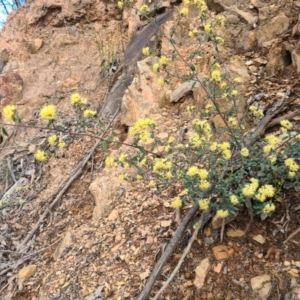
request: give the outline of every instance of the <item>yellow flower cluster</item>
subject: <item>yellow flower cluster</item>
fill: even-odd
[[[205,136],[206,134],[206,137],[210,138],[211,134],[211,127],[207,120],[202,120],[202,121],[198,119],[194,119],[192,122],[193,126],[196,128],[201,129],[201,130],[204,134]]]
[[[150,11],[148,6],[145,4],[143,5],[142,5],[140,9],[142,13],[148,13]]]
[[[150,48],[148,47],[146,47],[142,49],[142,51],[143,55],[148,56],[151,54]]]
[[[165,66],[163,65],[167,65],[168,61],[168,58],[166,56],[162,55],[159,61],[159,64]]]
[[[159,78],[157,82],[157,84],[161,87],[162,87],[166,84],[165,83],[164,79],[160,78]]]
[[[221,80],[221,74],[219,70],[213,70],[211,74],[211,80],[214,82],[220,82]]]
[[[242,82],[241,78],[237,77],[235,78],[234,79],[234,83],[241,84]]]
[[[186,174],[189,176],[193,177],[194,176],[198,175],[202,180],[207,179],[207,178],[209,174],[207,170],[205,169],[200,169],[196,166],[191,166],[188,170]]]
[[[59,139],[58,147],[61,148],[65,148],[67,146],[66,142],[62,139]]]
[[[228,119],[228,123],[233,126],[236,126],[237,124],[237,119],[234,117],[229,117]]]
[[[170,138],[169,136],[168,143],[168,144],[172,144],[175,140],[175,139],[172,135]]]
[[[85,110],[84,109],[83,116],[86,118],[90,118],[94,117],[97,113],[97,111],[89,109]]]
[[[14,122],[15,120],[16,106],[14,105],[8,105],[3,108],[3,115],[4,119],[10,122]]]
[[[156,124],[154,121],[148,118],[143,118],[145,119],[140,119],[136,121],[135,125],[129,128],[129,135],[132,136],[137,137],[143,141],[146,141],[150,139],[150,135],[148,131],[149,128],[155,128]]]
[[[220,88],[223,90],[225,90],[227,87],[227,83],[224,81],[223,80],[220,84]]]
[[[153,168],[153,172],[156,173],[160,173],[161,170],[170,170],[172,166],[172,162],[167,160],[168,159],[161,159],[157,161],[156,162]]]
[[[229,211],[227,210],[220,209],[222,210],[218,210],[216,214],[218,218],[225,218],[229,216]]]
[[[86,99],[82,97],[81,96],[79,93],[73,93],[70,97],[71,104],[74,105],[78,104],[82,105],[86,105],[87,103],[87,99]]]
[[[58,139],[57,135],[54,134],[48,137],[48,143],[51,145],[49,146],[54,146],[55,144]]]
[[[289,130],[291,130],[293,126],[291,122],[287,120],[283,120],[280,122],[281,128],[281,132],[285,133],[286,132]]]
[[[225,16],[219,16],[217,19],[217,24],[222,27],[225,25],[225,20],[226,20]]]
[[[241,151],[241,155],[245,157],[248,157],[249,155],[249,150],[246,148],[242,148]]]
[[[184,8],[180,10],[180,15],[184,17],[188,15],[189,11],[189,9],[188,8]]]
[[[213,39],[215,39],[216,44],[221,45],[223,45],[225,42],[223,38],[219,36],[217,36]]]
[[[207,199],[200,199],[199,202],[199,208],[204,211],[206,211],[209,207],[209,200]]]
[[[269,135],[265,137],[265,141],[266,140],[268,144],[272,145],[276,145],[279,144],[279,139],[273,135]]]
[[[274,211],[275,211],[275,205],[273,203],[270,203],[266,204],[263,210],[263,213],[268,214],[269,214]]]
[[[239,204],[239,199],[236,197],[238,196],[232,195],[230,197],[230,202],[234,205],[235,205]]]
[[[260,110],[256,108],[257,107],[253,105],[249,107],[249,109],[253,116],[258,117],[260,119],[262,119],[264,117],[264,113]]]
[[[257,179],[253,178],[251,178],[250,181],[251,183],[246,184],[242,190],[243,195],[247,197],[249,197],[253,196],[257,189],[259,185],[259,183]]]
[[[290,172],[297,172],[299,169],[299,165],[293,160],[295,159],[289,158],[287,159],[286,159],[284,163],[286,167],[288,167]]]
[[[171,203],[171,207],[175,209],[179,209],[182,205],[182,199],[181,201],[180,197],[175,197]]]
[[[44,151],[40,150],[37,150],[35,154],[35,159],[38,161],[43,162],[47,160],[47,155]]]
[[[149,187],[153,188],[156,187],[156,182],[154,180],[150,180],[149,185]]]
[[[114,158],[110,157],[107,157],[105,161],[106,166],[108,167],[112,167],[113,166],[115,161]]]
[[[210,187],[210,183],[206,180],[200,180],[199,188],[202,190],[205,190],[209,188]]]
[[[213,109],[213,105],[209,104],[208,103],[205,107],[205,113],[207,113],[207,114]]]
[[[124,163],[128,157],[128,154],[122,154],[120,155],[118,160],[120,161],[118,162]]]
[[[56,115],[56,109],[54,105],[47,105],[43,107],[40,111],[40,116],[43,120],[44,119],[51,121],[55,119]]]
[[[238,91],[236,90],[232,90],[231,92],[231,96],[236,97],[238,96]]]
[[[206,24],[204,27],[205,32],[210,33],[212,32],[212,28],[211,24]]]
[[[186,109],[188,112],[193,112],[194,111],[196,107],[194,106],[187,106]]]
[[[194,133],[189,139],[189,143],[193,146],[197,148],[199,148],[200,147],[202,143],[202,139],[200,137],[197,133]]]
[[[118,1],[117,4],[118,8],[123,9],[124,5],[125,4],[121,1]]]
[[[153,69],[155,72],[159,72],[160,69],[160,65],[157,63],[153,65]]]
[[[263,202],[267,199],[265,198],[270,198],[274,196],[275,192],[275,188],[271,185],[266,184],[266,185],[263,186],[259,188],[257,194],[256,193],[255,198],[261,202]]]

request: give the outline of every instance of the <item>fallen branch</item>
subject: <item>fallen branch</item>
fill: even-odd
[[[288,236],[284,242],[285,243],[291,239],[296,235],[299,233],[300,233],[300,226],[299,228]]]
[[[189,252],[192,245],[196,238],[199,231],[205,224],[209,219],[210,212],[205,212],[203,213],[202,213],[199,219],[197,226],[194,231],[192,236],[189,241],[189,242],[182,255],[180,259],[175,268],[167,280],[161,288],[156,294],[153,300],[157,300],[158,298],[167,287],[173,279],[175,275],[181,266],[185,258]]]
[[[58,189],[54,194],[54,195],[58,194],[57,195],[50,205],[46,209],[38,221],[35,225],[30,231],[25,238],[20,244],[17,249],[18,250],[19,250],[31,239],[34,234],[38,229],[44,220],[50,212],[50,211],[58,202],[65,192],[66,192],[73,182],[82,172],[85,166],[91,157],[94,152],[102,141],[102,139],[106,133],[109,128],[110,128],[112,123],[119,111],[119,109],[117,109],[117,110],[104,130],[99,139],[94,145],[91,149],[88,154],[83,156],[83,157],[77,166],[73,171],[71,177],[68,178]]]
[[[300,109],[297,109],[297,110],[291,113],[283,115],[283,116],[273,119],[266,127],[267,128],[273,127],[274,126],[278,124],[283,120],[290,120],[294,117],[300,114]]]
[[[182,236],[182,235],[186,228],[189,222],[195,214],[199,209],[199,205],[195,203],[184,218],[182,222],[177,229],[174,235],[157,263],[154,268],[147,282],[142,291],[138,297],[137,300],[143,300],[147,299],[150,292],[157,278],[160,274],[160,272],[163,267],[172,254],[174,250],[176,245]]]

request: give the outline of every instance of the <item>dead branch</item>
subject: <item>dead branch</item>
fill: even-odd
[[[283,120],[290,120],[294,117],[300,114],[300,109],[297,109],[297,110],[291,113],[283,115],[283,116],[273,119],[266,127],[266,128],[270,128],[278,124]]]
[[[285,243],[291,239],[296,235],[299,233],[300,233],[300,226],[299,228],[289,235],[284,242]]]
[[[111,127],[112,123],[119,111],[119,109],[117,109],[117,110],[104,130],[99,139],[94,145],[91,149],[88,154],[83,156],[83,157],[77,166],[73,171],[71,177],[68,178],[57,190],[54,194],[54,195],[58,194],[57,195],[50,205],[49,205],[33,228],[30,231],[25,238],[20,244],[17,249],[18,250],[19,250],[29,241],[40,226],[49,213],[52,208],[56,205],[63,195],[68,189],[76,178],[81,174],[86,164],[89,160],[94,152],[100,144],[102,140],[101,138],[103,138],[109,128]]]
[[[175,268],[167,280],[161,288],[156,294],[153,300],[157,300],[158,298],[167,287],[173,279],[175,275],[181,266],[185,258],[189,252],[191,247],[197,236],[198,232],[205,224],[208,221],[209,217],[209,213],[208,211],[203,213],[202,213],[200,217],[196,228],[193,233],[192,237],[190,238],[189,242],[182,255],[180,259]]]
[[[188,224],[191,219],[199,209],[199,205],[198,204],[194,204],[185,217],[182,222],[176,230],[174,235],[170,241],[166,249],[155,266],[147,282],[142,291],[138,297],[137,300],[143,300],[147,299],[150,292],[157,278],[160,274],[160,272],[163,267],[172,254],[174,250],[176,245],[182,236],[182,235]]]

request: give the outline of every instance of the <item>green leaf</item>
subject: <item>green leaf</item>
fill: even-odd
[[[138,148],[145,156],[147,153],[147,152],[142,146],[138,146]]]
[[[176,53],[175,55],[174,53],[172,56],[172,61],[174,61],[177,57]]]
[[[190,68],[193,72],[194,71],[196,70],[195,66],[192,64],[191,63]]]
[[[102,141],[102,142],[101,146],[102,144],[102,148],[105,152],[107,149],[107,142],[106,141]]]
[[[65,131],[66,129],[64,126],[60,125],[56,125],[55,128],[56,130],[61,131]]]
[[[2,131],[5,136],[8,136],[8,134],[5,128],[3,127],[2,126]]]
[[[174,39],[170,39],[170,42],[174,45],[176,45],[176,41]]]

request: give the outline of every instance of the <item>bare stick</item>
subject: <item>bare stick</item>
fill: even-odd
[[[297,230],[290,234],[284,242],[285,243],[291,239],[296,235],[299,233],[300,233],[300,226]]]
[[[157,278],[160,274],[160,272],[163,267],[172,254],[177,243],[180,239],[189,222],[194,215],[199,209],[199,205],[198,204],[194,204],[185,217],[182,222],[177,229],[166,249],[155,266],[147,282],[142,291],[138,297],[137,300],[146,300]]]
[[[207,215],[205,216],[209,215],[209,212],[204,212],[206,213],[202,213],[200,218],[199,219],[197,226],[193,233],[192,237],[190,238],[189,242],[182,255],[178,263],[173,271],[167,280],[164,284],[156,294],[153,300],[157,300],[158,298],[167,287],[173,279],[175,275],[181,266],[185,258],[189,252],[191,247],[197,236],[198,232],[205,224],[204,216]]]
[[[58,202],[63,195],[71,185],[76,178],[81,174],[83,169],[90,158],[101,142],[102,140],[101,138],[105,135],[107,131],[110,127],[114,119],[120,110],[118,109],[115,113],[108,125],[107,125],[100,138],[94,145],[89,152],[79,163],[72,173],[73,175],[67,179],[67,181],[61,186],[58,189],[58,190],[54,193],[58,195],[56,197],[49,206],[44,212],[38,221],[35,225],[30,231],[25,238],[20,244],[16,250],[20,250],[32,237],[51,210]]]
[[[278,124],[283,120],[289,120],[296,116],[300,114],[300,110],[298,108],[297,110],[289,114],[286,114],[280,117],[274,119],[268,124],[266,128],[268,128],[273,127],[273,126]]]

